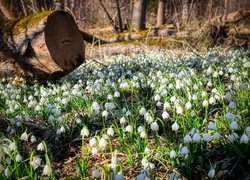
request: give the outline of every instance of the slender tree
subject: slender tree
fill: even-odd
[[[118,18],[119,32],[123,32],[123,27],[121,15],[120,9],[119,0],[116,0],[117,13],[118,17]]]
[[[141,30],[146,29],[146,14],[147,4],[147,0],[136,0],[134,3],[133,7],[133,11],[132,26],[134,28],[137,30]]]
[[[189,14],[189,0],[183,0],[182,3],[182,19],[183,25],[186,25],[188,20]]]
[[[165,16],[166,2],[168,1],[164,0],[158,0],[158,4],[157,15],[157,27],[158,27],[162,26],[165,22]]]

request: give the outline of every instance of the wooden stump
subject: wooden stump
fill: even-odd
[[[0,77],[8,76],[13,76],[15,75],[29,78],[31,80],[37,79],[42,82],[48,80],[56,80],[74,70],[85,61],[85,48],[83,39],[81,34],[71,15],[62,11],[46,11],[34,15],[25,17],[21,19],[8,21],[0,20]]]

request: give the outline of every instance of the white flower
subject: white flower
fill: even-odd
[[[193,95],[192,98],[193,100],[197,100],[197,95]]]
[[[114,97],[120,97],[120,93],[121,92],[117,91],[114,93]]]
[[[153,170],[155,167],[155,165],[153,163],[149,162],[144,166],[144,170],[145,169]]]
[[[164,110],[169,109],[170,109],[171,106],[169,102],[165,102],[164,105]]]
[[[111,159],[111,163],[109,165],[110,168],[115,169],[117,165],[117,157],[116,156],[112,156]]]
[[[92,104],[92,108],[96,114],[98,114],[100,110],[100,106],[97,102],[93,102]]]
[[[17,157],[15,158],[17,162],[18,162],[22,161],[22,157],[19,153],[15,156]]]
[[[99,147],[101,148],[105,148],[108,143],[104,137],[102,137],[99,141]]]
[[[184,138],[184,143],[188,143],[192,141],[192,139],[190,135],[188,133]]]
[[[44,146],[43,142],[42,142],[38,144],[37,149],[39,151],[44,151]]]
[[[160,130],[159,129],[159,126],[157,122],[154,122],[150,124],[150,126],[151,130],[156,131]]]
[[[126,131],[127,132],[132,133],[133,131],[133,127],[131,125],[127,125],[125,129]]]
[[[122,83],[120,85],[121,90],[122,89],[129,89],[130,87],[130,85],[126,82]]]
[[[147,146],[144,150],[145,155],[146,154],[149,154],[150,152],[150,150]]]
[[[224,97],[226,100],[230,101],[232,97],[230,92],[227,92]]]
[[[147,111],[146,110],[143,106],[139,111],[139,114],[142,115],[146,114]]]
[[[15,151],[17,148],[15,143],[13,142],[11,142],[8,147],[9,147],[10,151]]]
[[[92,173],[93,178],[100,178],[101,176],[100,171],[97,169],[95,169]]]
[[[173,150],[171,150],[170,153],[170,158],[175,158],[177,155],[175,151]]]
[[[85,127],[83,127],[81,131],[81,136],[83,136],[88,137],[89,135],[89,130]]]
[[[249,141],[249,139],[247,135],[245,134],[243,134],[240,139],[240,143],[245,143],[246,145]]]
[[[218,132],[215,132],[214,134],[214,138],[217,140],[219,140],[221,136]]]
[[[164,111],[162,114],[162,118],[164,119],[168,119],[169,117],[169,116],[168,112]]]
[[[9,168],[7,167],[4,171],[5,178],[6,176],[8,178],[11,174],[11,172]]]
[[[201,94],[202,98],[203,97],[207,96],[207,92],[205,91],[204,90]]]
[[[112,100],[113,99],[113,95],[111,94],[110,93],[107,97],[108,100]]]
[[[8,164],[11,164],[12,158],[11,160],[8,156],[5,160]]]
[[[207,107],[208,105],[208,101],[206,100],[204,100],[202,104],[204,106],[202,107]]]
[[[106,118],[109,116],[109,112],[106,110],[105,109],[102,113],[102,116]]]
[[[215,175],[215,169],[210,169],[210,171],[208,173],[208,177],[213,178]]]
[[[212,73],[212,69],[210,65],[209,67],[206,71],[207,75],[213,74]]]
[[[61,134],[61,133],[60,129],[57,129],[56,133],[59,137]]]
[[[105,105],[106,110],[107,109],[111,109],[111,110],[116,108],[115,104],[111,102],[106,102]]]
[[[35,136],[33,135],[31,135],[30,139],[31,143],[35,143],[37,140]]]
[[[123,109],[122,109],[123,114],[124,113],[128,110],[124,107]]]
[[[197,86],[199,85],[195,84],[194,83],[193,88],[196,92],[197,91],[199,87]]]
[[[195,133],[193,137],[193,141],[195,142],[199,142],[201,138],[199,134],[197,133]]]
[[[142,131],[140,134],[140,136],[142,139],[146,137],[146,135],[147,135],[145,131]]]
[[[89,144],[90,146],[94,146],[96,143],[96,138],[94,138],[96,137],[92,138],[89,140]]]
[[[107,134],[112,137],[114,136],[114,131],[112,127],[110,127],[109,129],[108,127]]]
[[[123,118],[120,118],[120,124],[125,124],[126,122],[126,121],[125,117],[121,117]]]
[[[228,112],[227,111],[226,118],[233,121],[235,118],[235,117],[232,113]]]
[[[176,113],[178,114],[182,114],[183,112],[183,108],[179,106],[177,106],[176,109]]]
[[[145,113],[147,114],[144,114],[144,118],[148,124],[149,124],[153,122],[153,118],[149,113]]]
[[[173,131],[178,131],[179,130],[179,126],[178,123],[175,122],[172,126],[171,126]]]
[[[237,130],[238,128],[238,123],[235,121],[233,121],[230,125],[230,129],[233,130]]]
[[[129,111],[127,111],[125,115],[127,116],[127,117],[131,115],[131,112]]]
[[[210,97],[209,100],[209,104],[214,105],[216,103],[216,99],[214,97]]]
[[[50,121],[54,121],[54,116],[52,115],[50,115],[48,119]]]
[[[187,155],[189,151],[187,147],[185,145],[183,148],[182,146],[181,153],[183,156]]]
[[[174,96],[173,95],[170,99],[171,102],[176,102],[177,98]]]
[[[236,103],[234,101],[230,101],[230,102],[228,106],[228,107],[232,109],[236,109]]]
[[[64,133],[66,130],[64,126],[61,126],[60,131],[62,133]]]
[[[146,130],[145,129],[143,126],[139,126],[137,129],[138,133],[140,133]]]
[[[212,87],[212,82],[210,80],[207,84],[207,86]]]
[[[52,172],[51,166],[46,164],[44,167],[43,171],[43,175],[50,175]]]
[[[91,151],[92,155],[96,155],[98,153],[98,149],[94,147],[93,147]]]
[[[191,109],[192,106],[191,102],[187,102],[185,105],[185,106],[187,110]]]
[[[208,129],[215,130],[216,129],[215,124],[214,122],[209,122],[208,127]]]
[[[238,134],[234,132],[228,136],[227,137],[228,141],[233,142],[239,138]]]
[[[26,131],[21,135],[20,140],[27,141],[28,141],[28,135]]]
[[[57,119],[58,122],[63,122],[63,119],[60,115]]]
[[[141,162],[142,164],[142,166],[146,166],[148,163],[148,161],[146,157],[144,157]]]
[[[114,177],[114,180],[124,180],[124,176],[120,174],[116,174]]]
[[[248,136],[250,136],[250,126],[246,127],[245,131]]]
[[[156,104],[157,107],[161,107],[162,106],[162,102],[158,101]]]
[[[36,169],[41,165],[41,158],[37,156],[34,156],[31,162],[30,163],[33,168]]]
[[[160,101],[161,98],[159,94],[156,94],[154,98],[155,101]]]
[[[136,180],[143,180],[147,179],[148,180],[148,178],[146,174],[146,173],[143,172],[139,174],[136,178]]]
[[[211,140],[211,136],[207,133],[206,132],[203,136],[203,139],[207,142],[209,142]]]

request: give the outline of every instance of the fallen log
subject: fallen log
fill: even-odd
[[[215,17],[208,22],[202,29],[200,37],[200,43],[205,44],[210,47],[221,45],[230,46],[234,48],[241,48],[250,49],[250,10],[241,10],[227,14],[223,16],[219,16]]]
[[[85,61],[85,48],[83,39],[81,34],[71,15],[62,11],[45,11],[40,13],[15,20],[0,20],[0,77],[19,76],[26,77],[30,80],[38,79],[39,81],[56,80],[74,70]]]

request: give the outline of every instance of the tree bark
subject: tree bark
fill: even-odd
[[[62,11],[46,11],[34,15],[25,17],[21,19],[15,20],[0,21],[0,77],[7,76],[21,76],[26,77],[30,80],[38,79],[39,81],[56,80],[74,70],[85,61],[85,48],[82,36],[71,15]]]
[[[8,19],[13,19],[13,15],[12,15],[11,11],[8,10],[1,0],[0,1],[0,9],[4,16]]]
[[[183,25],[187,25],[187,23],[189,15],[189,0],[183,0],[182,9],[182,19]]]
[[[158,4],[157,17],[157,27],[161,27],[165,22],[165,14],[166,4],[166,0],[158,0]]]
[[[118,17],[119,31],[119,32],[123,32],[123,25],[121,15],[120,9],[119,0],[116,0],[117,13]]]
[[[137,30],[142,30],[146,29],[146,14],[147,4],[147,0],[137,0],[135,3],[134,1],[133,12],[132,27],[136,29]]]

